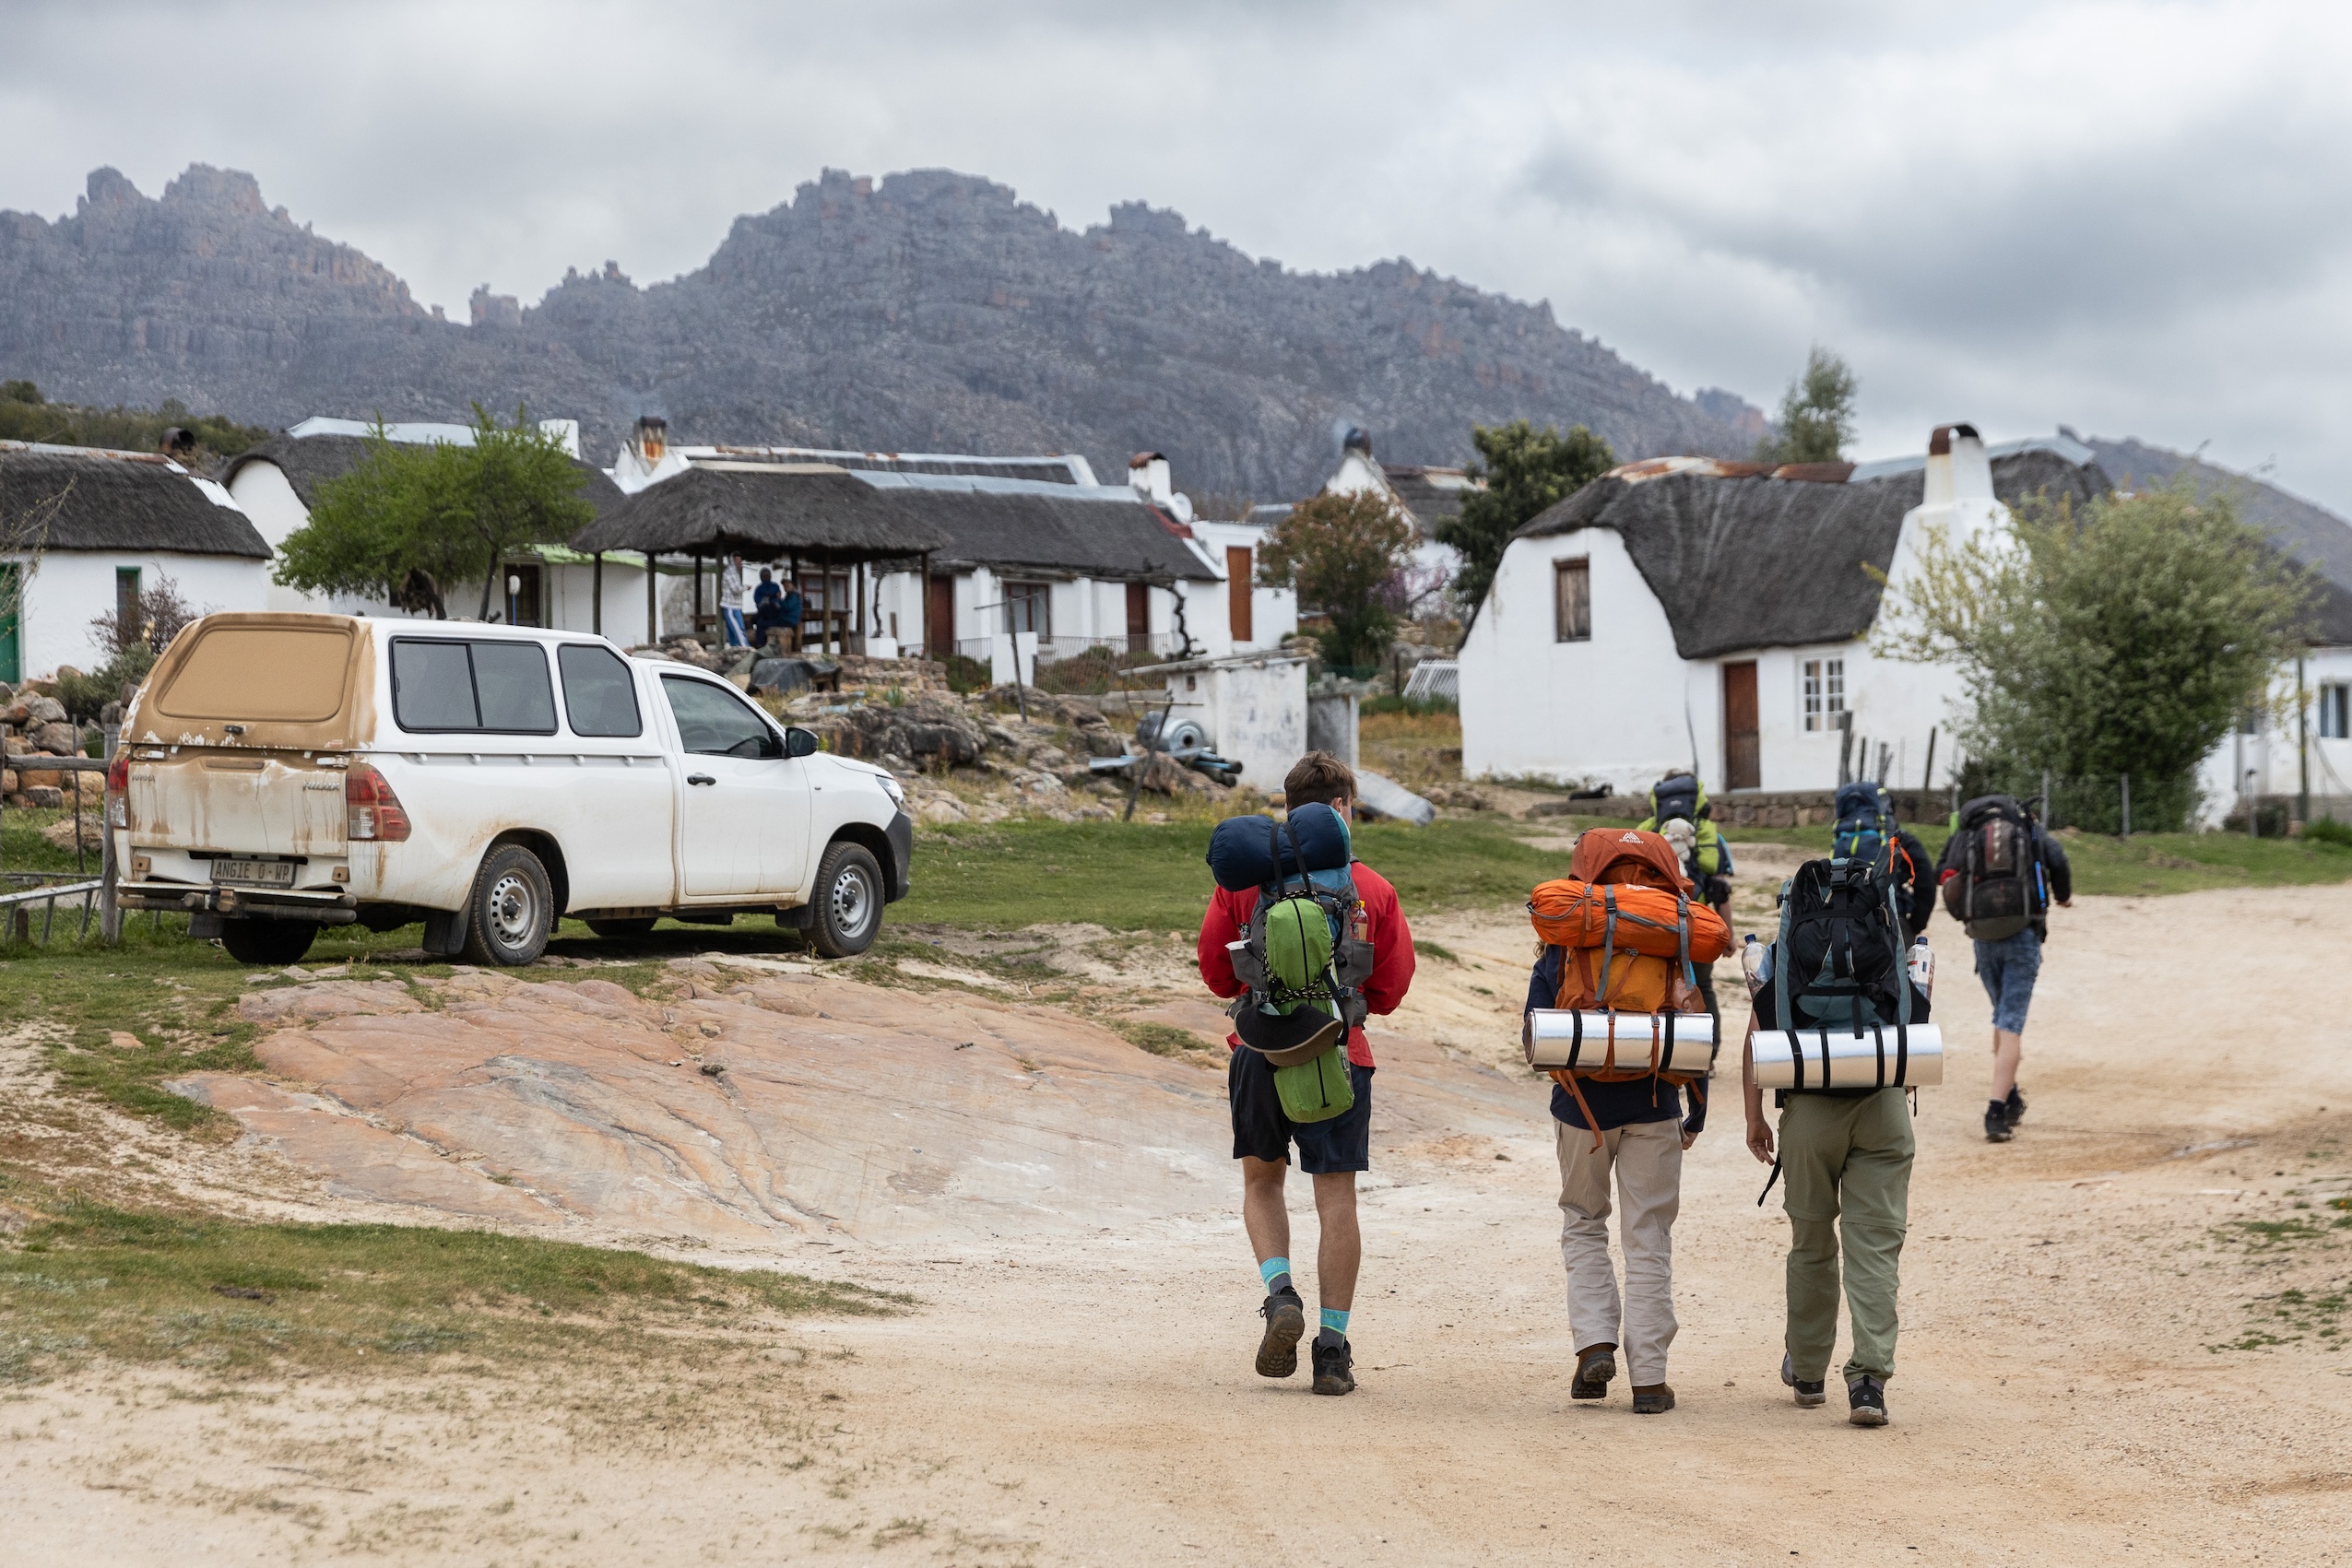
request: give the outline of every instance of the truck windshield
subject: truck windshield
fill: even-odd
[[[468,642],[400,638],[393,641],[392,664],[395,716],[401,729],[413,733],[479,732],[551,735],[556,730],[553,694],[544,651],[536,643],[484,640]]]

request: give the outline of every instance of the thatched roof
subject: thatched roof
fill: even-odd
[[[1661,460],[1658,477],[1614,474],[1595,480],[1521,526],[1515,538],[1539,538],[1592,526],[1614,529],[1669,618],[1680,655],[1696,660],[1752,649],[1842,642],[1866,634],[1877,618],[1883,589],[1871,572],[1885,572],[1892,561],[1904,515],[1922,501],[1923,472],[1916,467],[1852,482],[1775,477],[1759,466],[1708,462],[1675,471],[1672,460]],[[1992,458],[1995,496],[2013,507],[2038,492],[2070,497],[2077,506],[2111,488],[2102,469],[2053,450],[2036,448]]]
[[[220,475],[222,484],[230,484],[245,466],[254,463],[269,463],[279,468],[306,509],[315,508],[318,488],[356,469],[364,458],[370,444],[367,438],[336,434],[300,437],[279,435],[230,459]],[[604,471],[577,458],[572,460],[585,479],[579,495],[593,505],[601,520],[622,500],[622,493]]]
[[[829,550],[835,560],[901,560],[926,553],[946,570],[983,567],[1001,575],[1082,576],[1121,581],[1215,580],[1215,573],[1186,547],[1180,527],[1124,487],[1088,487],[989,476],[951,476],[844,470],[833,465],[698,462],[684,472],[644,489],[572,542],[576,549],[653,549],[658,553],[718,555],[739,550],[754,559]]]
[[[615,549],[715,557],[737,552],[763,560],[789,553],[828,552],[837,561],[905,558],[946,548],[951,538],[894,493],[881,491],[846,470],[828,465],[720,462],[699,464],[629,496],[572,540],[573,548],[591,552]]]
[[[140,552],[219,556],[267,560],[272,552],[252,523],[222,489],[159,454],[0,441],[0,552],[67,551]]]

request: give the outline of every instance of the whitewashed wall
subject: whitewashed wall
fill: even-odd
[[[166,576],[173,581],[181,596],[198,612],[260,610],[267,607],[267,564],[243,558],[151,553],[52,550],[37,558],[18,558],[24,583],[20,636],[20,668],[26,677],[51,675],[62,664],[88,671],[107,661],[114,648],[101,645],[89,626],[93,619],[115,610],[117,568],[139,567],[142,591],[154,589]]]

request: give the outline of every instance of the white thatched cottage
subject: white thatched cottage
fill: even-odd
[[[1699,458],[1665,458],[1625,465],[1532,519],[1511,540],[1488,598],[1460,654],[1465,774],[1609,783],[1619,792],[1640,791],[1669,770],[1696,766],[1711,791],[1822,789],[1836,784],[1848,729],[1871,749],[1870,772],[1882,744],[1896,761],[1889,782],[1919,784],[1932,733],[1945,724],[1959,686],[1951,670],[1881,660],[1866,645],[1885,596],[1879,573],[1904,580],[1924,529],[1940,523],[1956,536],[2001,525],[2009,505],[2042,490],[2081,503],[2110,487],[2088,447],[2062,436],[1987,447],[1971,426],[1939,427],[1923,456],[1866,465],[1826,464],[1779,467]],[[1947,737],[1937,754],[1939,785],[1958,759]]]
[[[264,608],[271,549],[226,489],[160,454],[0,441],[0,680],[51,674],[61,665],[89,670],[113,654],[91,623],[111,612],[120,624],[138,624],[140,596],[169,580],[187,605],[199,612]]]

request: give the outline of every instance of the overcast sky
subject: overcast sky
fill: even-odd
[[[1049,0],[804,6],[747,4],[71,4],[1,0],[0,112],[10,130],[0,207],[67,213],[90,168],[112,163],[151,195],[191,160],[252,171],[269,202],[370,253],[459,320],[477,282],[534,301],[570,266],[616,260],[642,284],[699,265],[738,213],[773,207],[827,165],[869,174],[940,165],[991,176],[1081,228],[1128,198],[1172,208],[1253,254],[1324,271],[1400,255],[1482,287],[1535,300],[1682,391],[1721,384],[1770,409],[1812,342],[1843,352],[1861,376],[1862,455],[1917,449],[1932,423],[1971,418],[1996,439],[2074,427],[2194,449],[2352,513],[2352,8],[2331,5],[1747,3],[1115,6]]]

